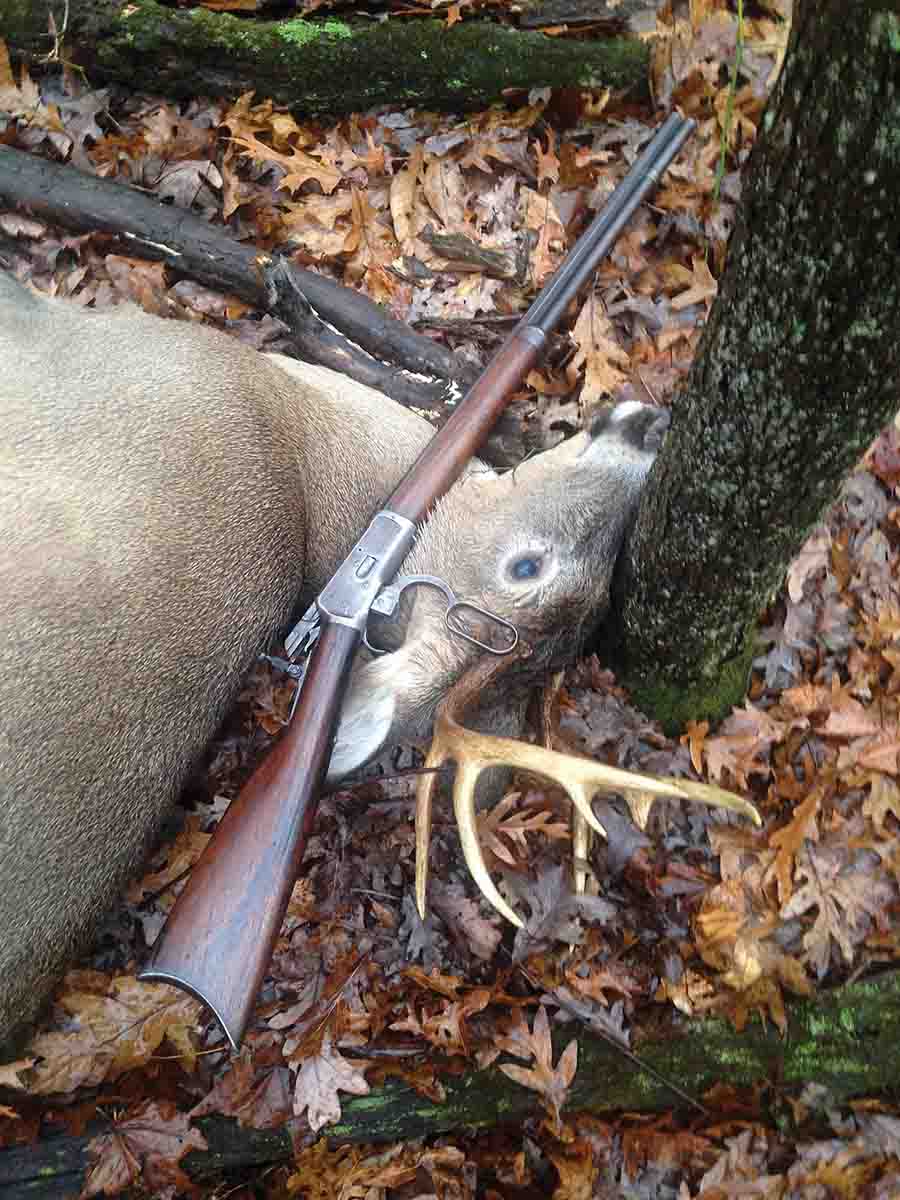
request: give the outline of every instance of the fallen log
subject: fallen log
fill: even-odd
[[[251,91],[307,115],[340,115],[386,103],[454,111],[484,107],[511,88],[560,87],[646,89],[648,45],[630,36],[595,40],[569,40],[472,19],[450,27],[437,19],[339,20],[249,20],[200,8],[168,8],[152,0],[81,0],[68,8],[61,55],[48,31],[49,4],[0,0],[0,38],[7,40],[13,58],[34,64],[54,52],[82,69],[91,83],[120,82],[134,90],[179,97],[232,96]],[[63,20],[62,5],[56,15],[58,28]]]
[[[211,288],[236,296],[256,308],[267,310],[269,297],[255,246],[234,240],[225,230],[184,209],[162,203],[145,192],[0,145],[0,208],[25,213],[78,233],[96,232],[111,236],[122,253],[164,263],[173,281],[189,277]],[[297,356],[330,367],[386,393],[401,404],[432,413],[437,425],[450,416],[477,371],[438,342],[416,332],[360,293],[351,290],[322,275],[291,265],[288,270],[320,319],[340,330],[346,340],[340,347],[325,341],[316,323],[292,331]],[[535,447],[513,408],[502,417],[481,455],[497,467],[514,465]],[[364,355],[354,354],[349,343],[362,348]]]
[[[895,1098],[900,1077],[900,971],[894,970],[790,1005],[786,1036],[754,1017],[741,1033],[721,1019],[688,1020],[668,1009],[652,1033],[634,1038],[633,1049],[647,1066],[701,1101],[713,1085],[726,1082],[732,1089],[768,1088],[771,1106],[787,1117],[786,1100],[796,1098],[809,1081],[824,1087],[830,1105],[840,1106],[853,1097]],[[542,1112],[538,1095],[516,1084],[495,1067],[444,1080],[445,1099],[437,1104],[423,1098],[407,1085],[391,1082],[363,1097],[344,1097],[342,1119],[322,1132],[334,1144],[391,1142],[430,1137],[453,1130],[483,1131],[507,1123],[519,1123]],[[654,1073],[638,1070],[607,1042],[589,1034],[579,1037],[578,1069],[564,1111],[609,1116],[617,1112],[655,1112],[678,1110],[689,1116],[697,1115]],[[0,1192],[5,1200],[66,1200],[79,1194],[87,1164],[89,1133],[82,1137],[60,1136],[0,1152]],[[196,1122],[209,1144],[206,1151],[190,1151],[181,1164],[196,1183],[232,1176],[292,1160],[291,1138],[286,1131],[246,1129],[223,1117],[205,1117]],[[556,1056],[574,1034],[574,1030],[553,1037]],[[92,1132],[110,1132],[109,1121]]]

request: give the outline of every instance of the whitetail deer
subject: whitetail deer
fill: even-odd
[[[242,676],[270,637],[321,589],[380,500],[394,488],[432,432],[428,423],[379,394],[325,369],[255,352],[208,328],[149,316],[129,305],[100,313],[39,296],[0,271],[0,623],[0,1038],[32,1019],[66,962],[80,948],[127,878],[135,873],[169,806],[236,695]],[[434,510],[403,569],[448,579],[457,594],[510,619],[546,661],[561,637],[572,653],[581,632],[606,609],[613,563],[667,420],[659,409],[623,404],[587,432],[501,476],[477,464]],[[345,704],[330,774],[344,775],[387,744],[428,734],[439,699],[479,655],[477,648],[448,634],[439,601],[423,588],[412,607],[402,645],[381,658],[360,657]]]

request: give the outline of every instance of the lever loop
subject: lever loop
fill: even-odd
[[[518,644],[519,636],[517,628],[507,620],[473,603],[466,601],[457,601],[448,607],[445,617],[445,623],[450,632],[493,655],[502,656],[511,653]],[[499,648],[481,640],[468,632],[459,624],[462,614],[467,611],[472,612],[491,623],[506,635],[507,643]]]
[[[459,600],[446,582],[439,577],[428,575],[407,575],[398,577],[381,591],[371,606],[370,610],[392,618],[395,614],[402,594],[407,588],[417,586],[429,586],[441,592],[447,603],[444,621],[449,632],[495,656],[501,656],[509,653],[518,645],[519,635],[515,626],[503,618],[469,601]],[[483,641],[468,632],[463,625],[463,616],[466,611],[472,613],[502,629],[506,637],[506,644],[498,648]],[[367,628],[363,634],[364,645],[374,654],[378,655],[390,652],[370,644]]]

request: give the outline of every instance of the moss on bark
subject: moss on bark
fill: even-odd
[[[249,20],[207,10],[169,8],[150,0],[80,0],[69,12],[65,56],[83,68],[92,82],[117,81],[134,88],[183,98],[204,94],[233,97],[249,89],[305,115],[338,115],[386,103],[457,110],[483,106],[501,97],[504,89],[555,86],[645,88],[648,48],[636,39],[618,38],[596,41],[564,41],[481,21],[463,22],[451,28],[435,19],[378,22],[292,19],[283,21]],[[51,48],[45,7],[27,0],[0,0],[0,32],[14,56],[35,62]]]

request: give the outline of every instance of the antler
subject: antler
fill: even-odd
[[[465,861],[480,890],[495,908],[513,924],[520,927],[523,922],[501,896],[489,874],[476,834],[475,789],[480,774],[491,767],[511,766],[548,777],[564,788],[573,802],[573,846],[576,856],[587,856],[589,827],[605,838],[607,832],[592,811],[591,799],[598,790],[623,793],[630,806],[646,805],[647,798],[659,796],[691,800],[740,813],[761,826],[761,819],[754,806],[739,796],[712,785],[640,774],[504,737],[488,735],[462,727],[457,718],[492,677],[509,666],[510,658],[482,660],[460,679],[438,707],[432,743],[417,790],[416,825],[416,899],[419,912],[424,920],[433,791],[437,776],[435,770],[451,759],[456,763],[453,804]],[[576,871],[576,890],[584,890],[584,873]]]

